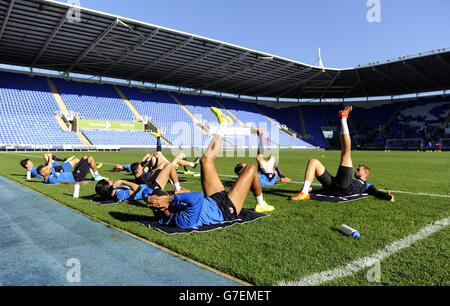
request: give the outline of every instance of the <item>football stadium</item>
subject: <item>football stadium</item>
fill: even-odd
[[[440,48],[344,69],[324,67],[320,56],[316,66],[217,40],[59,1],[41,0],[0,0],[0,236],[0,286],[116,286],[264,286],[450,286],[450,183],[450,51],[444,38]],[[266,298],[262,291],[237,297],[226,291],[221,300]]]

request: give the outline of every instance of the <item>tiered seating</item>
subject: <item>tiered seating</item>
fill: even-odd
[[[210,138],[202,133],[199,129],[194,126],[192,118],[171,98],[167,92],[163,91],[156,91],[149,93],[145,93],[136,88],[120,87],[123,92],[140,114],[144,116],[148,116],[163,132],[163,136],[170,142],[175,145],[191,145],[200,146],[204,144],[208,144]]]
[[[80,114],[82,119],[99,120],[124,121],[132,121],[134,115],[116,91],[113,85],[107,84],[100,85],[98,84],[67,81],[60,79],[55,79],[54,82],[62,97],[69,111],[70,110]]]
[[[54,116],[59,109],[55,100],[44,77],[30,77],[26,75],[10,73],[0,72],[0,144],[29,145],[62,145],[66,144],[81,145],[83,144],[74,132],[62,132]]]
[[[280,126],[285,125],[289,127],[291,126],[286,123],[288,122],[287,118],[290,118],[290,120],[297,129],[291,128],[301,135],[302,135],[299,119],[298,110],[295,108],[289,108],[288,112],[283,112],[280,110],[273,109],[269,107],[258,105],[257,108],[261,110],[265,115],[270,117],[276,124]],[[288,145],[293,146],[312,147],[311,144],[301,139],[291,137],[280,130],[279,134],[280,140],[279,138],[279,143],[284,146]],[[273,126],[274,128],[277,126]]]
[[[284,133],[279,131],[278,127],[274,124],[262,114],[257,111],[257,110],[247,103],[243,102],[239,102],[234,100],[224,99],[219,99],[223,105],[243,122],[246,124],[249,123],[255,127],[263,128],[266,132],[273,145],[292,146],[302,146],[313,147],[309,144],[299,139],[293,138]]]
[[[54,116],[59,109],[45,77],[31,77],[21,74],[0,72],[0,144],[41,145],[83,145],[75,133],[62,131]],[[245,124],[250,123],[255,127],[263,128],[270,140],[269,146],[277,145],[299,147],[328,146],[320,129],[325,126],[340,126],[337,113],[342,108],[342,104],[326,105],[301,105],[308,135],[313,135],[305,141],[291,137],[277,128],[282,124],[303,135],[297,107],[277,109],[224,98],[215,98],[172,93],[196,118],[206,121],[211,127],[217,124],[216,118],[210,110],[211,105],[221,108],[220,103]],[[377,104],[365,104],[357,105],[351,115],[350,126],[355,142],[367,146],[383,146],[387,138],[419,138],[436,141],[443,135],[441,123],[445,121],[450,111],[450,103],[449,99],[423,98],[418,101]],[[163,136],[175,146],[207,146],[211,138],[194,125],[193,118],[165,91],[145,93],[139,89],[120,86],[121,90],[141,115],[148,116],[164,132]],[[69,110],[79,113],[84,119],[122,121],[132,121],[134,115],[112,85],[105,84],[79,83],[55,78],[54,82]],[[122,146],[145,145],[156,146],[156,138],[148,132],[140,131],[108,131],[87,129],[82,131],[93,145],[115,145]],[[258,136],[228,136],[224,139],[232,145],[243,146],[258,146]],[[402,104],[402,109],[386,130],[381,129],[396,112]],[[233,127],[242,127],[238,120],[234,120]]]
[[[182,94],[174,94],[179,100],[197,119],[206,121],[211,128],[218,125],[217,119],[215,115],[211,112],[210,107],[216,107],[221,108],[219,104],[212,98],[207,96],[194,96]],[[225,137],[225,141],[233,145],[238,146],[249,146],[247,145],[257,146],[257,138],[254,136],[236,136],[230,135]],[[232,127],[236,127],[238,128],[242,127],[238,121],[234,120],[233,121]]]

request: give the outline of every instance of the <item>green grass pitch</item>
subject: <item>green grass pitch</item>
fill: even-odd
[[[450,216],[450,153],[406,152],[377,152],[353,151],[352,156],[355,164],[364,163],[372,167],[373,174],[369,181],[379,189],[391,190],[395,197],[395,203],[378,200],[372,197],[347,203],[328,203],[309,201],[300,203],[288,201],[289,197],[297,193],[302,185],[297,183],[289,183],[263,188],[265,201],[277,208],[270,216],[254,222],[205,233],[196,233],[170,236],[139,225],[132,221],[144,216],[153,216],[151,210],[142,205],[124,203],[108,206],[100,206],[82,198],[72,199],[73,185],[44,185],[38,178],[26,182],[25,171],[18,163],[22,158],[31,158],[36,165],[41,163],[43,153],[15,152],[0,154],[0,174],[97,220],[127,231],[180,254],[254,285],[276,285],[282,282],[292,282],[312,274],[341,267],[353,261],[373,254],[390,244],[415,233],[434,222]],[[450,285],[450,229],[447,227],[380,261],[380,282],[368,282],[367,277],[368,268],[351,275],[323,283],[329,285]],[[296,182],[302,182],[306,164],[309,158],[319,158],[333,175],[338,169],[339,151],[280,151],[280,169]],[[112,179],[134,179],[130,174],[110,172],[114,164],[128,164],[140,159],[145,152],[75,152],[76,156],[91,155],[104,164],[99,173]],[[254,157],[219,157],[216,162],[217,171],[223,175],[222,181],[232,181],[233,167],[239,161],[255,163]],[[346,224],[361,231],[361,239],[355,239],[342,235],[336,230],[342,224]],[[192,191],[201,191],[200,177],[179,176],[189,182],[180,184]],[[95,183],[91,182],[88,186],[81,186],[80,197],[94,194]],[[253,209],[256,202],[250,192],[243,208]],[[70,152],[58,152],[59,156],[71,156]],[[172,185],[166,189],[172,191]],[[164,153],[170,158],[172,154]],[[447,195],[442,197],[432,195]]]

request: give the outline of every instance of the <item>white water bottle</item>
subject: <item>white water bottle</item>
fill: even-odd
[[[78,198],[79,197],[80,185],[77,181],[74,186],[74,190],[73,195],[74,198]]]
[[[30,180],[31,178],[31,171],[27,171],[27,180]]]
[[[356,230],[346,225],[342,224],[340,227],[340,231],[344,234],[348,236],[350,236],[354,238],[360,238],[360,233]]]

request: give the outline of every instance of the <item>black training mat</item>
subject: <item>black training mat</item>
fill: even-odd
[[[89,197],[89,200],[100,205],[112,205],[117,204],[122,202],[112,199],[105,199],[101,197],[97,196],[91,196],[93,197]]]
[[[235,182],[236,181],[227,181],[223,182],[224,187],[228,188],[232,188],[234,186]],[[286,184],[281,182],[277,182],[273,185],[266,186],[262,186],[263,188],[265,187],[269,187],[282,185]]]
[[[172,226],[162,225],[157,222],[159,221],[134,221],[140,224],[149,227],[169,235],[178,234],[188,234],[194,232],[208,232],[213,230],[225,228],[231,226],[235,224],[242,224],[254,221],[264,217],[270,216],[268,214],[258,213],[254,211],[244,209],[235,221],[229,221],[219,224],[203,226],[198,228],[193,228],[185,229]]]
[[[340,196],[329,194],[324,190],[322,189],[317,189],[319,190],[314,190],[310,192],[310,199],[312,200],[324,202],[340,203],[344,202],[348,202],[358,200],[365,198],[369,196],[367,193],[350,195],[348,196]]]

